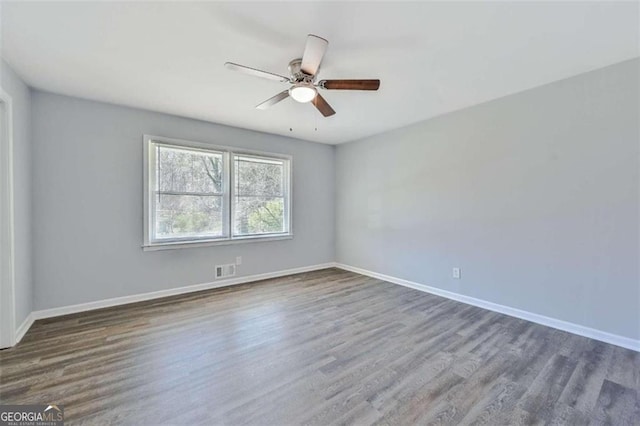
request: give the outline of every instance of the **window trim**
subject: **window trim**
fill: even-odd
[[[293,213],[291,199],[293,195],[292,179],[293,167],[293,159],[291,155],[243,149],[229,146],[144,134],[143,142],[143,250],[150,251],[191,247],[202,247],[243,243],[285,240],[293,238]],[[223,170],[225,175],[223,181],[223,232],[226,236],[215,238],[184,238],[168,239],[161,241],[151,241],[152,232],[151,228],[155,222],[154,215],[156,211],[152,207],[155,184],[155,176],[149,175],[152,169],[151,161],[155,161],[154,150],[150,149],[152,142],[208,152],[214,151],[223,153]],[[231,181],[234,172],[233,155],[263,157],[285,160],[285,171],[284,175],[285,183],[285,220],[288,227],[288,232],[257,235],[239,236],[233,236],[233,205],[234,189]]]

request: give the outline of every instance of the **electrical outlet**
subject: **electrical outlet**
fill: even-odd
[[[457,267],[454,267],[452,270],[452,278],[457,279],[461,279],[461,268]]]
[[[241,256],[237,256],[236,259],[235,263],[237,264],[235,265],[241,265],[242,263],[242,258]]]

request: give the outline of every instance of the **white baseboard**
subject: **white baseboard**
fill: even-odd
[[[152,292],[108,299],[85,303],[42,310],[32,312],[30,316],[32,319],[22,334],[26,331],[31,324],[35,320],[65,315],[93,310],[155,299],[194,292],[236,285],[301,273],[335,267],[335,263],[330,263],[320,264],[272,272],[220,280],[212,282],[174,288]],[[22,327],[26,325],[26,320]]]
[[[15,344],[19,343],[31,326],[34,323],[35,319],[34,313],[32,311],[27,317],[20,326],[16,329],[14,337],[14,344]]]
[[[574,334],[608,343],[632,350],[640,352],[640,340],[637,340],[557,319],[502,305],[476,298],[459,294],[423,284],[390,276],[356,267],[344,264],[336,263],[335,267],[360,274],[407,287],[453,300],[510,316],[522,319],[546,326],[554,328]]]
[[[22,339],[35,320],[82,312],[171,296],[247,283],[262,280],[335,267],[439,296],[449,299],[536,323],[640,352],[640,341],[580,325],[479,299],[411,281],[398,278],[352,266],[333,262],[229,279],[133,295],[31,312],[15,333],[15,340],[16,344]]]

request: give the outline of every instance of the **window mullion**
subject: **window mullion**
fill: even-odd
[[[283,200],[283,227],[285,232],[291,232],[290,223],[290,202],[291,198],[290,189],[290,181],[291,177],[290,162],[286,161],[288,162],[283,162],[282,184]]]
[[[196,196],[217,196],[221,197],[224,196],[224,193],[208,192],[199,192],[177,191],[157,191],[157,194],[162,195],[173,195]]]

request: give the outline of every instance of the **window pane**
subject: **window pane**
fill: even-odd
[[[156,194],[156,220],[155,225],[156,239],[166,239],[192,237],[196,238],[219,237],[223,234],[222,196],[214,196],[174,195]]]
[[[157,175],[158,187],[159,191],[180,192],[213,193],[222,193],[223,162],[221,154],[196,151],[162,146],[158,146],[158,154]]]
[[[285,232],[284,209],[284,198],[258,197],[241,197],[235,197],[235,214],[234,235],[245,235],[271,233],[280,233]]]
[[[281,160],[273,160],[239,156],[235,156],[235,192],[237,196],[271,196],[269,197],[283,196],[284,180],[284,162]]]

